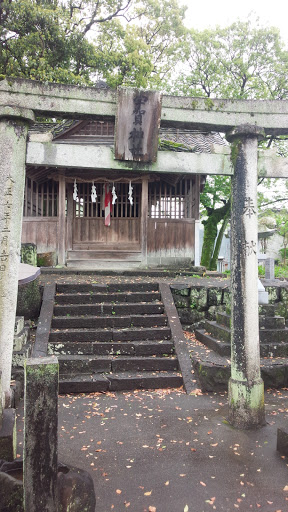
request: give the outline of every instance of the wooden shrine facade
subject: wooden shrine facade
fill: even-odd
[[[104,262],[125,262],[135,266],[195,262],[195,231],[198,227],[200,190],[206,178],[199,174],[155,172],[143,172],[99,168],[101,164],[88,167],[75,164],[69,154],[71,147],[78,154],[105,147],[110,151],[113,146],[115,123],[114,119],[99,115],[99,119],[66,122],[51,124],[35,124],[29,134],[23,216],[22,243],[35,243],[38,253],[55,253],[59,263],[71,266],[90,267]],[[223,145],[223,139],[217,134],[183,130],[160,129],[160,141],[167,146],[177,144],[178,152],[184,151],[186,156],[192,152],[210,153],[213,145]],[[45,148],[51,145],[65,153],[56,165],[51,165],[50,158],[40,156],[36,165],[31,164],[30,148]],[[105,220],[105,185],[111,194],[113,187],[116,198],[110,209],[109,226]],[[96,198],[91,199],[92,187],[95,187]],[[129,195],[130,186],[132,191],[130,200]]]

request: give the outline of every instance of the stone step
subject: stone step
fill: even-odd
[[[124,250],[118,248],[118,250],[103,250],[105,249],[99,250],[94,249],[86,250],[88,249],[80,250],[80,249],[68,251],[67,256],[69,262],[73,263],[73,261],[77,260],[81,261],[82,260],[128,260],[138,261],[141,262],[142,256],[141,251],[137,250]]]
[[[216,315],[216,320],[218,324],[223,325],[228,328],[230,328],[231,324],[231,316],[224,312],[217,312]]]
[[[127,316],[128,314],[133,315],[141,314],[144,315],[159,315],[164,313],[164,308],[163,304],[155,303],[129,303],[117,304],[103,303],[101,304],[82,304],[62,305],[54,306],[54,315],[58,317],[70,315],[75,316],[104,315],[113,315],[111,314]]]
[[[62,374],[67,373],[71,374],[86,373],[105,373],[129,371],[173,371],[179,369],[178,360],[174,356],[164,357],[152,357],[106,356],[78,355],[58,355],[59,367],[59,373]]]
[[[273,345],[276,343],[287,343],[288,341],[288,328],[284,328],[286,329],[260,329],[259,333],[260,341],[260,345],[263,343],[268,343]]]
[[[180,388],[183,384],[183,380],[181,374],[177,372],[147,372],[139,373],[130,371],[115,374],[105,375],[86,374],[74,375],[60,375],[59,386],[59,392],[64,394],[71,393],[84,393],[112,391],[120,391],[142,389]]]
[[[219,340],[207,333],[206,329],[197,329],[195,331],[196,339],[202,343],[207,347],[212,350],[217,354],[223,357],[231,358],[231,348],[230,343],[226,342],[222,340]],[[260,346],[260,356],[264,358],[265,357],[288,357],[288,344],[284,342],[272,342],[266,343],[261,341]]]
[[[49,341],[57,342],[74,341],[82,342],[87,341],[93,342],[102,341],[114,341],[116,342],[121,341],[150,340],[155,340],[170,339],[171,335],[170,327],[157,327],[155,328],[146,328],[138,329],[134,328],[120,329],[85,329],[80,330],[70,329],[66,329],[65,331],[55,330],[50,331]]]
[[[195,332],[196,339],[202,343],[207,347],[215,352],[221,356],[231,357],[231,345],[229,341],[229,343],[221,340],[218,340],[209,334],[207,332],[205,329],[196,329]]]
[[[259,315],[259,325],[260,329],[285,329],[285,318],[280,316],[273,316],[271,317]]]
[[[178,353],[180,349],[181,369],[183,365],[181,329],[172,335],[165,309],[167,307],[174,326],[177,313],[171,310],[169,299],[173,303],[172,297],[163,295],[167,303],[164,309],[158,283],[125,283],[102,284],[96,283],[57,283],[50,329],[46,332],[44,341],[40,339],[42,353],[54,354],[58,357],[60,372],[60,392],[83,392],[145,388],[178,387],[184,384],[179,370]],[[191,378],[191,366],[188,352],[189,369],[186,374]]]
[[[260,329],[259,332],[260,344],[265,343],[273,344],[277,343],[288,342],[288,328],[284,327],[286,328],[280,329]],[[218,340],[223,341],[229,343],[231,338],[231,334],[230,329],[221,325],[214,321],[209,321],[205,320],[205,330],[215,338]]]
[[[111,259],[104,259],[106,260],[98,259],[81,259],[67,260],[67,268],[77,271],[78,270],[87,270],[96,271],[103,270],[118,271],[123,271],[137,269],[141,267],[142,261],[137,258],[133,260]]]
[[[260,314],[259,317],[259,327],[261,328],[274,329],[280,329],[285,328],[285,318],[280,316],[265,316]],[[217,312],[216,317],[217,324],[230,328],[231,324],[231,316],[224,312]]]
[[[104,293],[81,293],[77,294],[73,293],[57,294],[55,298],[55,302],[58,306],[58,304],[88,304],[107,303],[108,301],[112,303],[136,303],[142,302],[147,303],[154,302],[158,300],[160,301],[161,297],[159,292],[142,292],[137,292],[133,293],[125,292],[115,292],[108,295]]]
[[[215,364],[215,362],[203,359],[194,359],[193,364],[195,375],[203,392],[211,392],[227,390],[228,386],[228,382],[231,375],[230,365],[224,357],[222,362]],[[270,359],[261,359],[261,376],[264,382],[265,388],[284,388],[288,386],[288,363],[287,359],[278,359],[273,361]]]
[[[57,293],[87,293],[92,291],[95,292],[109,293],[114,292],[123,292],[127,291],[131,293],[134,292],[148,292],[159,291],[159,287],[158,283],[142,283],[110,283],[106,284],[90,283],[57,283],[56,288]]]
[[[83,317],[79,316],[53,317],[52,322],[52,329],[80,329],[87,328],[91,329],[104,328],[120,328],[143,327],[158,327],[167,325],[167,319],[166,315],[142,315],[116,316],[110,315],[112,316],[87,316]]]
[[[259,313],[260,315],[271,316],[269,317],[275,316],[275,314],[277,307],[277,303],[273,304],[269,304],[259,305]]]
[[[78,343],[76,342],[67,342],[63,343],[53,342],[49,342],[48,347],[48,354],[61,355],[104,355],[117,355],[144,356],[165,355],[174,353],[174,346],[172,342],[167,340],[154,341],[138,340],[139,341],[123,342],[95,342],[97,343],[85,342]]]
[[[205,330],[215,338],[218,340],[223,341],[230,343],[231,333],[230,334],[230,329],[224,326],[219,324],[215,321],[211,321],[205,320]]]
[[[118,242],[112,243],[105,243],[89,241],[85,242],[82,241],[78,243],[73,242],[73,251],[81,250],[104,251],[116,251],[120,249],[122,248],[120,247]],[[140,252],[139,251],[141,250],[139,242],[126,242],[123,250],[136,251]]]

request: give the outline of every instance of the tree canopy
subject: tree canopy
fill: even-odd
[[[201,31],[185,29],[183,22],[186,8],[178,6],[178,0],[0,0],[0,76],[20,77],[50,82],[92,85],[100,79],[113,87],[120,85],[160,89],[175,94],[196,97],[243,99],[288,99],[288,52],[281,40],[278,29],[262,27],[258,20],[250,19],[244,22],[238,21],[227,27]],[[229,179],[217,176],[208,179],[201,197],[202,210],[206,214],[202,263],[209,268],[215,268],[225,226],[229,218],[230,198]],[[288,155],[286,137],[272,137],[263,143],[261,147],[276,146],[280,155]],[[215,245],[217,230],[221,224],[220,237]],[[268,201],[262,192],[262,204]]]
[[[131,85],[146,87],[159,86],[161,80],[171,72],[171,62],[178,58],[185,32],[183,21],[185,9],[179,7],[176,0],[0,0],[0,74],[7,76],[28,78],[37,80],[90,85],[100,79],[105,80],[110,86]]]
[[[238,21],[225,28],[218,28],[202,31],[190,30],[187,35],[183,49],[183,60],[181,71],[170,86],[171,93],[195,97],[242,99],[288,99],[288,85],[286,80],[288,69],[288,53],[281,40],[278,28],[263,28],[257,20],[250,19],[245,22]],[[224,229],[229,219],[230,199],[230,190],[227,178],[216,176],[207,178],[206,186],[201,196],[201,202],[204,209],[204,240],[202,252],[201,263],[211,270],[217,269],[217,261]],[[279,154],[285,154],[287,147],[284,137],[273,137],[260,144],[264,147],[275,145],[278,149]],[[220,225],[219,238],[217,234]]]

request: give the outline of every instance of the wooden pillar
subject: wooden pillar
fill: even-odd
[[[258,235],[257,222],[257,160],[258,138],[263,136],[263,130],[256,126],[243,125],[235,129],[227,135],[227,139],[232,142],[231,157],[234,168],[234,174],[232,180],[231,240],[231,291],[232,295],[231,308],[231,377],[229,383],[229,420],[233,426],[244,429],[257,427],[264,424],[264,385],[261,378],[260,365],[259,325],[258,304],[258,269],[257,246]]]
[[[66,219],[65,215],[66,201],[66,185],[65,176],[59,174],[59,186],[58,209],[58,265],[66,265]]]
[[[0,211],[0,250],[1,254],[0,263],[0,372],[2,372],[2,394],[0,398],[4,407],[8,407],[10,403],[10,386],[14,331],[18,286],[18,273],[20,256],[22,221],[25,180],[25,166],[26,144],[29,123],[33,122],[34,116],[32,111],[16,107],[0,106],[0,188],[1,192]]]
[[[195,220],[194,235],[194,265],[199,267],[201,258],[200,251],[200,221],[199,219],[200,215],[199,211],[200,201],[200,185],[201,175],[195,175],[195,181],[193,185],[192,196],[192,216]]]
[[[195,220],[199,220],[199,216],[200,216],[199,212],[200,200],[200,185],[201,175],[195,175],[195,180],[193,184],[192,197],[192,216]]]
[[[142,180],[141,204],[141,243],[142,261],[142,265],[147,265],[147,243],[148,221],[148,177],[143,177]]]
[[[71,250],[72,249],[73,241],[73,230],[74,210],[73,189],[73,184],[68,182],[67,187],[67,226],[66,231],[67,239],[66,237],[67,243],[67,250]]]

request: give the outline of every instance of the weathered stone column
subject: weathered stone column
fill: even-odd
[[[231,309],[232,324],[231,329],[231,378],[229,382],[229,420],[233,426],[244,429],[259,427],[264,423],[264,387],[260,372],[259,322],[258,317],[258,272],[257,249],[258,232],[257,227],[257,143],[258,139],[263,137],[263,130],[256,126],[244,125],[235,129],[227,135],[227,139],[232,142],[231,155],[234,166],[234,175],[232,179],[231,248],[231,290],[232,294]]]
[[[24,510],[28,512],[57,512],[57,489],[58,455],[57,447],[58,433],[58,379],[59,367],[57,358],[53,356],[27,360],[25,367],[25,388],[24,415],[25,419],[24,428]]]
[[[0,189],[1,193],[0,210],[0,369],[2,373],[2,394],[1,399],[4,407],[8,407],[10,403],[10,386],[14,327],[17,301],[18,279],[18,271],[20,255],[22,220],[25,174],[26,143],[28,128],[28,124],[34,120],[34,115],[32,111],[22,108],[8,107],[0,107]]]

